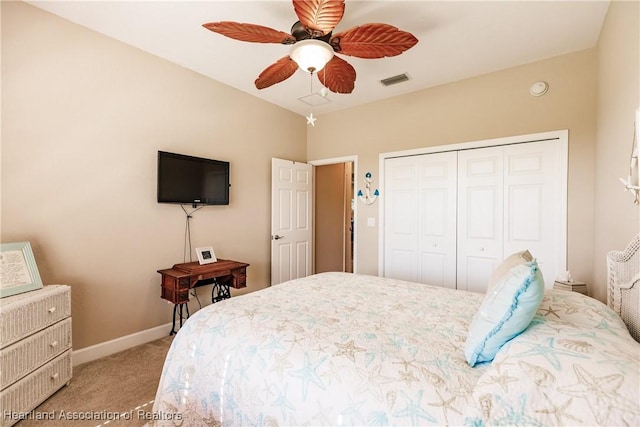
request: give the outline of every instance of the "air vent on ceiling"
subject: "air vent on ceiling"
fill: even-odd
[[[409,80],[409,76],[405,73],[403,73],[398,75],[387,78],[380,80],[380,81],[384,86],[388,86],[404,82]]]

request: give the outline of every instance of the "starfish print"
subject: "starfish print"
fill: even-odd
[[[336,356],[346,355],[352,362],[355,362],[355,353],[358,352],[366,351],[366,348],[356,347],[353,340],[352,340],[345,344],[333,343],[340,349],[333,355]]]
[[[394,364],[399,364],[404,365],[405,371],[407,371],[409,367],[411,367],[416,368],[415,361],[415,359],[410,361],[408,361],[404,359],[401,360],[403,361],[397,362],[391,362]]]
[[[445,357],[436,357],[431,360],[426,362],[425,365],[432,365],[436,367],[444,377],[445,379],[449,379],[451,377],[451,373],[453,369],[452,363],[449,359],[450,355],[445,355]]]
[[[619,374],[614,374],[600,377],[596,377],[583,368],[578,365],[574,365],[574,371],[578,380],[578,384],[559,388],[558,390],[571,396],[578,397],[586,400],[598,424],[605,425],[611,409],[615,407],[631,411],[638,412],[637,403],[632,403],[617,393],[617,389],[621,386],[625,379],[623,375]]]
[[[331,413],[333,408],[329,408],[323,407],[320,401],[317,402],[318,409],[317,413],[312,418],[314,424],[325,425],[331,425],[334,420],[329,419],[326,414]]]
[[[272,405],[273,406],[280,407],[282,415],[282,419],[286,419],[286,409],[293,410],[296,408],[292,404],[287,397],[287,393],[288,383],[284,384],[284,389],[277,389],[278,395]]]
[[[253,320],[255,316],[259,313],[259,309],[257,308],[253,308],[255,309],[245,309],[244,312],[244,316],[248,317],[249,319]]]
[[[269,350],[269,355],[272,356],[275,350],[284,350],[284,347],[281,342],[282,338],[281,336],[272,335],[269,340],[269,341],[262,345],[261,349],[268,350]]]
[[[287,327],[288,319],[285,319],[279,323],[276,327],[276,332],[278,332],[279,333],[285,331]]]
[[[326,352],[327,347],[319,342],[318,342],[316,347],[314,350],[319,353],[321,353],[321,354]]]
[[[444,425],[449,425],[447,414],[448,409],[461,414],[459,410],[452,406],[452,402],[456,400],[457,397],[455,395],[446,400],[442,398],[442,396],[437,389],[436,392],[440,401],[433,403],[426,403],[430,406],[442,407],[444,415],[445,421]]]
[[[420,380],[415,376],[413,372],[405,371],[406,372],[399,371],[398,372],[400,376],[400,381],[402,381],[406,383],[408,387],[411,387],[412,382],[416,382]]]
[[[556,405],[553,400],[548,397],[546,393],[543,392],[544,397],[550,406],[550,408],[537,410],[535,411],[539,413],[553,415],[556,421],[556,425],[572,424],[563,422],[563,417],[570,420],[580,423],[582,421],[574,417],[566,412],[566,408],[572,404],[573,398],[568,398],[570,399],[560,405]]]
[[[491,383],[494,383],[500,385],[502,389],[506,392],[508,392],[508,383],[513,382],[517,382],[518,378],[511,376],[509,376],[506,372],[504,373],[500,373],[496,376],[494,376],[490,375],[489,379]]]
[[[516,400],[515,396],[506,400],[499,396],[496,397],[497,402],[503,407],[506,414],[501,418],[492,420],[492,424],[499,425],[528,425],[541,426],[540,422],[527,414],[527,396],[523,394],[518,398]]]
[[[227,320],[228,321],[217,323],[216,325],[210,326],[205,329],[205,332],[213,335],[216,336],[226,337],[227,335],[226,327],[231,321],[231,319]]]
[[[288,353],[281,355],[275,355],[274,362],[271,369],[272,371],[276,371],[281,379],[285,370],[289,368],[293,367],[293,365],[288,359]]]
[[[296,345],[300,345],[301,343],[305,338],[300,336],[297,336],[297,335],[292,338],[293,339],[285,340],[287,343],[291,343],[291,348],[295,347]]]
[[[561,318],[560,317],[557,312],[553,309],[554,308],[550,306],[545,309],[540,308],[538,311],[544,315],[545,317],[551,314],[555,315],[557,319],[558,318]]]
[[[610,326],[608,322],[604,319],[602,319],[599,324],[594,327],[597,329],[610,330]],[[614,333],[616,332],[611,331]]]
[[[319,366],[325,361],[327,357],[323,357],[312,364],[309,357],[309,353],[305,351],[303,366],[299,369],[294,371],[290,371],[290,375],[301,379],[302,383],[302,391],[303,401],[305,401],[308,393],[309,383],[312,383],[322,390],[327,389],[316,371]]]
[[[520,357],[534,355],[538,355],[544,357],[557,371],[561,370],[562,366],[558,355],[563,355],[585,359],[586,356],[579,355],[574,353],[560,350],[554,347],[554,338],[551,337],[539,344],[532,346],[531,350],[516,355],[514,356]]]
[[[403,310],[407,307],[402,303],[398,303],[391,306],[392,311],[393,310],[396,311],[405,311]]]
[[[419,424],[419,419],[423,419],[433,423],[437,421],[434,417],[421,407],[420,402],[423,396],[424,390],[419,390],[414,400],[412,399],[403,391],[402,392],[407,402],[407,404],[405,408],[395,413],[394,416],[399,417],[407,417],[411,419],[411,424],[415,426]]]
[[[311,113],[306,117],[307,121],[307,124],[312,124],[310,125],[315,126],[315,121],[317,120],[313,115],[313,113]]]
[[[263,395],[266,399],[270,399],[272,397],[273,393],[271,390],[272,385],[265,379],[264,381],[263,379],[264,385],[264,386],[261,392],[263,393]]]
[[[348,402],[345,402],[345,410],[341,414],[344,418],[348,418],[350,420],[345,425],[365,425],[366,423],[365,419],[362,418],[362,406],[366,403],[366,399],[359,400],[355,400],[353,395],[349,394],[348,398]]]

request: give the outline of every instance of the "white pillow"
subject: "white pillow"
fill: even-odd
[[[498,266],[494,271],[489,281],[487,289],[487,293],[490,293],[493,289],[498,281],[500,281],[511,269],[517,265],[532,261],[533,257],[528,250],[524,250],[519,252],[514,253],[504,259]]]

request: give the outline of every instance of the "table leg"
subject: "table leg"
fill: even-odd
[[[177,333],[176,328],[176,316],[179,316],[179,327],[181,328],[183,325],[184,311],[186,310],[186,315],[187,320],[190,316],[188,305],[187,303],[181,303],[179,304],[174,304],[172,324],[172,329],[170,333],[170,336]]]
[[[177,331],[175,329],[176,317],[178,304],[174,304],[173,314],[172,325],[172,329],[170,333],[170,336],[176,334]]]
[[[230,298],[230,294],[229,281],[221,281],[217,280],[213,283],[212,292],[212,304],[222,300]]]

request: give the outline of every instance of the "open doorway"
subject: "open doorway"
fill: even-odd
[[[354,272],[355,222],[355,215],[354,184],[355,168],[354,161],[340,162],[314,165],[314,273],[334,271]]]

